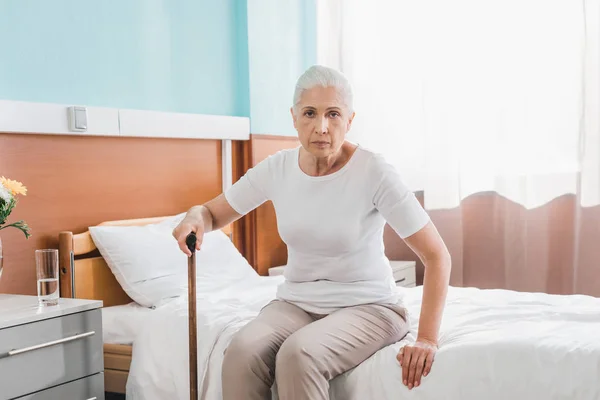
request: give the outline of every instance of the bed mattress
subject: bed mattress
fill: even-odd
[[[143,329],[143,325],[147,317],[153,310],[149,308],[141,306],[134,302],[127,304],[102,308],[102,317],[103,339],[103,344],[115,344],[132,345],[138,333]]]
[[[331,399],[342,400],[455,399],[563,399],[580,400],[600,399],[600,299],[581,295],[565,296],[497,290],[481,290],[473,288],[450,287],[441,329],[440,346],[430,375],[422,380],[421,386],[410,391],[401,383],[401,369],[395,358],[399,348],[415,338],[418,326],[422,287],[402,288],[412,328],[406,338],[379,351],[356,368],[334,379],[330,387]],[[200,399],[221,399],[220,372],[224,351],[234,333],[256,316],[262,307],[275,297],[276,288],[283,278],[277,276],[240,280],[220,281],[198,280],[198,364]],[[187,299],[183,297],[151,312],[136,340],[127,388],[127,398],[134,400],[185,399],[189,397],[188,374],[188,332]]]

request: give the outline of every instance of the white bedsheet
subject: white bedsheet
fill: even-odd
[[[131,303],[122,305],[105,307],[102,308],[103,343],[112,344],[132,344],[139,332],[143,329],[143,325],[147,317],[153,310],[147,307],[142,306],[132,301]]]
[[[412,329],[404,340],[381,350],[357,367],[332,381],[330,392],[333,400],[462,399],[562,399],[581,400],[600,399],[600,299],[584,296],[559,296],[537,293],[523,293],[501,290],[481,290],[470,288],[450,288],[441,331],[440,346],[430,375],[423,379],[421,386],[410,391],[401,383],[401,370],[395,358],[399,348],[416,335],[422,287],[405,289]],[[274,298],[277,284],[281,282],[282,276],[227,281],[205,280],[198,282],[198,366],[201,398],[208,400],[220,399],[220,371],[224,350],[235,332],[258,314],[261,307]],[[180,298],[154,311],[136,340],[127,388],[128,400],[188,399],[187,298]]]

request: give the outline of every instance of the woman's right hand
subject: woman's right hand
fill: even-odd
[[[200,250],[201,245],[204,233],[204,225],[201,217],[192,216],[189,212],[173,231],[172,235],[176,239],[181,250],[182,250],[189,258],[192,254],[187,246],[186,241],[187,236],[193,231],[196,235],[196,250]]]
[[[186,238],[191,232],[195,233],[197,238],[196,245],[196,250],[200,250],[204,234],[232,223],[243,216],[239,214],[230,206],[223,193],[212,200],[201,206],[195,206],[191,208],[181,222],[173,231],[173,236],[177,241],[180,248],[188,257],[192,255],[186,244]]]

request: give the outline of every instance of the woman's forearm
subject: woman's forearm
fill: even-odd
[[[451,259],[449,253],[432,260],[424,261],[425,266],[422,303],[419,322],[419,326],[417,340],[423,340],[438,345],[438,336],[445,304],[451,268]]]
[[[202,224],[204,232],[205,233],[211,232],[213,229],[214,223],[212,215],[206,206],[202,205],[192,207],[188,210],[186,218],[190,218],[196,221],[200,221]]]

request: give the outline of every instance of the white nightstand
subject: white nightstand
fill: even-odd
[[[416,261],[389,261],[392,268],[395,282],[397,286],[408,287],[416,287]]]
[[[275,266],[277,267],[272,267],[268,269],[269,276],[272,276],[283,275],[284,269],[285,266]]]
[[[61,400],[65,399],[104,400],[103,351],[101,309],[102,305],[101,301],[60,298],[58,306],[38,307],[37,296],[12,295],[0,294],[0,400],[18,398],[19,400],[28,399]]]

